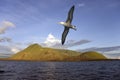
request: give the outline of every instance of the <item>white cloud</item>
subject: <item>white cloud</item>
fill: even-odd
[[[4,22],[0,23],[0,34],[4,34],[6,30],[10,27],[15,27],[15,26],[12,22],[8,21],[2,21]]]
[[[16,53],[24,49],[25,49],[26,45],[25,46],[21,43],[14,43],[16,42],[12,43],[13,44],[9,45],[9,47],[12,53]]]
[[[16,53],[20,51],[21,50],[17,48],[13,48],[10,50],[14,53]]]
[[[79,3],[78,6],[81,7],[85,6],[85,4],[83,3]]]
[[[51,34],[49,34],[44,43],[47,47],[51,47],[57,44],[60,44],[61,40],[60,40],[56,38]]]
[[[8,21],[4,21],[1,23],[5,26],[11,27],[15,27],[15,26],[12,22]]]

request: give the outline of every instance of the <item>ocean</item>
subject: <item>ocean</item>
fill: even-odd
[[[120,80],[120,61],[116,61],[118,60],[114,61],[92,61],[74,62],[43,62],[25,61],[0,61],[0,80]]]

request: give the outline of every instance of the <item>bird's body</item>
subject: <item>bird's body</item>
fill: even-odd
[[[60,24],[61,24],[65,27],[71,28],[75,30],[76,30],[76,26],[74,26],[65,22],[60,22]]]
[[[62,34],[62,40],[61,38],[62,44],[63,45],[65,41],[65,40],[70,28],[76,30],[76,26],[72,25],[71,23],[73,18],[74,6],[74,4],[69,11],[67,20],[65,21],[67,22],[60,22],[60,24],[64,26],[64,30]]]

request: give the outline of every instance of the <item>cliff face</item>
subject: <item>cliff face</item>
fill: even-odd
[[[105,59],[107,58],[102,55],[96,52],[92,52],[88,53],[90,52],[82,53],[78,52],[69,50],[63,50],[57,49],[47,48],[41,47],[41,46],[37,44],[32,44],[34,45],[31,45],[25,49],[17,53],[10,58],[10,59],[19,60],[31,60],[46,61],[78,61],[83,60],[87,59],[85,60],[91,59],[89,60],[94,59]]]

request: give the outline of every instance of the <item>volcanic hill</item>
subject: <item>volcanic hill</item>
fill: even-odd
[[[89,60],[102,60],[107,59],[105,56],[97,52],[89,51],[91,52],[85,52],[83,53],[70,50],[58,49],[49,48],[43,47],[37,44],[33,44],[23,50],[15,54],[11,57],[8,59],[17,60],[23,60],[38,61],[74,61]]]

